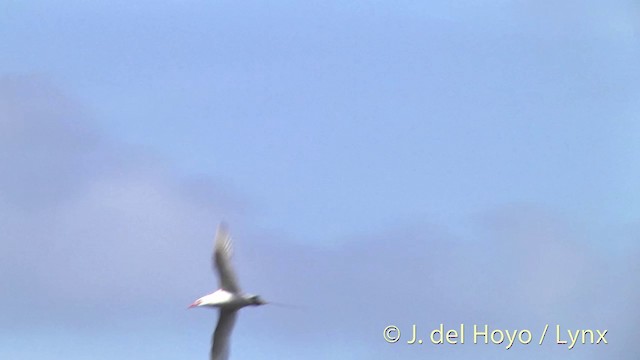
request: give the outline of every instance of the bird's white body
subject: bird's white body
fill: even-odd
[[[223,307],[227,307],[238,301],[237,300],[238,296],[222,289],[220,289],[212,293],[204,296],[199,299],[200,304],[197,306]]]
[[[249,296],[232,293],[223,289],[220,289],[212,293],[204,296],[196,300],[196,306],[201,306],[214,307],[228,309],[237,309],[242,307],[247,306],[252,304],[251,299]]]

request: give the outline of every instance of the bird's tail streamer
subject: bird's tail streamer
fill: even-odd
[[[270,305],[274,305],[280,307],[296,309],[301,309],[301,307],[296,305],[284,303],[277,302],[273,302],[269,301],[268,304]]]

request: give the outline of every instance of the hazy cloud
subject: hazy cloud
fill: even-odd
[[[168,165],[139,149],[123,146],[101,136],[84,110],[41,78],[8,77],[0,80],[1,191],[0,200],[0,305],[0,333],[60,327],[58,346],[64,348],[72,338],[88,335],[98,347],[104,331],[139,339],[137,347],[107,350],[106,354],[145,354],[150,358],[160,358],[161,341],[140,335],[144,329],[165,334],[163,339],[194,354],[187,344],[197,341],[205,355],[214,316],[201,312],[184,312],[186,304],[216,286],[209,268],[210,243],[217,220],[229,218],[236,241],[236,261],[243,288],[269,299],[297,304],[301,309],[264,308],[242,314],[234,340],[234,353],[243,354],[251,342],[276,358],[395,358],[418,359],[436,356],[455,358],[478,357],[531,359],[602,358],[635,359],[638,349],[638,254],[637,242],[623,255],[606,252],[606,245],[589,242],[580,228],[550,210],[528,204],[515,204],[487,211],[475,220],[473,239],[425,220],[423,225],[397,227],[380,234],[362,234],[360,238],[343,240],[339,246],[314,247],[282,236],[277,230],[260,230],[248,225],[244,203],[209,179],[186,179]],[[581,346],[571,351],[548,340],[542,348],[536,345],[518,346],[508,352],[498,345],[434,346],[413,347],[403,344],[387,345],[382,338],[382,328],[393,323],[407,330],[413,322],[425,330],[433,327],[484,324],[503,329],[530,329],[536,337],[546,322],[569,328],[609,329],[609,346]],[[91,347],[76,346],[75,353],[89,352]],[[320,235],[324,229],[307,229]]]
[[[129,303],[144,306],[140,299],[155,291],[180,293],[190,287],[182,281],[190,272],[191,259],[198,258],[205,265],[208,258],[200,256],[192,244],[195,239],[209,239],[220,217],[232,217],[242,210],[242,202],[235,202],[232,195],[225,195],[208,179],[185,180],[152,156],[138,149],[107,142],[92,126],[92,121],[56,89],[40,78],[9,77],[0,80],[0,112],[2,141],[0,214],[3,291],[11,295],[0,300],[15,306],[20,305],[20,311],[6,314],[10,317],[43,311],[38,321],[59,321],[58,312],[72,311],[80,319],[85,308],[91,313],[101,306],[101,299],[108,298],[110,306],[127,307]],[[46,294],[47,310],[38,307],[42,294]],[[164,279],[157,283],[149,279]]]

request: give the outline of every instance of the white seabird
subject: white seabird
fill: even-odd
[[[235,274],[231,265],[232,245],[227,226],[225,223],[221,223],[217,229],[212,260],[219,279],[219,289],[194,301],[188,308],[199,307],[215,307],[219,308],[219,319],[213,335],[210,360],[227,360],[229,357],[229,350],[230,336],[235,322],[237,311],[241,308],[251,305],[256,306],[266,304],[258,295],[245,294],[241,292]]]

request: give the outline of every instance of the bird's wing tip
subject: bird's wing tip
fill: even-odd
[[[216,232],[217,237],[223,237],[228,236],[229,232],[229,227],[227,222],[223,220],[218,225]]]

